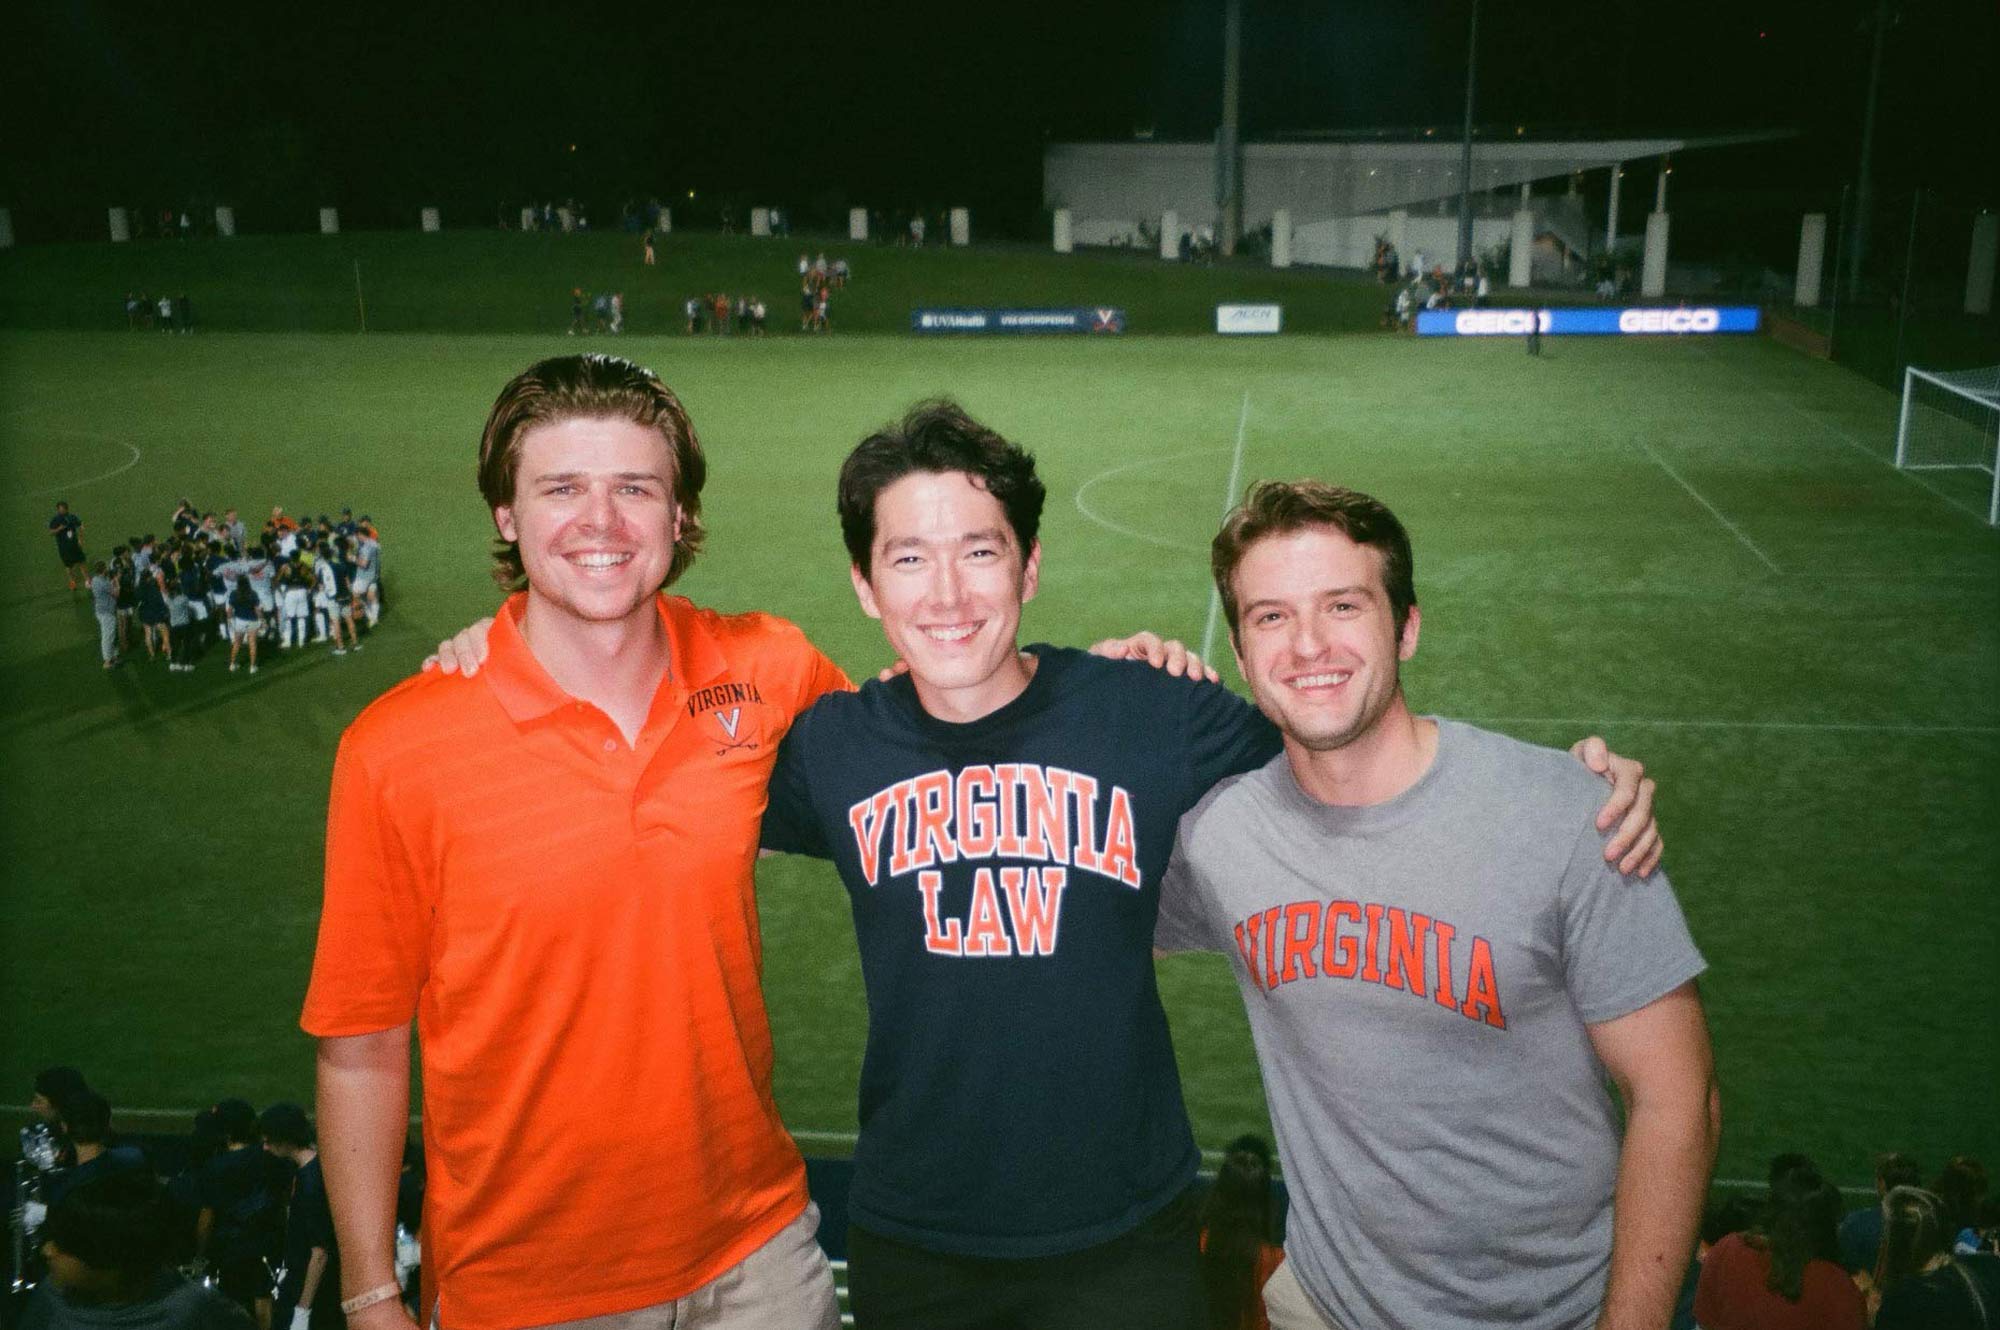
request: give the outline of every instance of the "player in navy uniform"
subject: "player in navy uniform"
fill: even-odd
[[[69,590],[73,593],[88,586],[87,557],[81,543],[82,520],[71,511],[66,501],[58,501],[55,506],[55,513],[48,521],[48,529],[54,538],[59,559],[64,566]]]
[[[857,1323],[883,1330],[968,1326],[1193,1327],[1205,1324],[1193,1182],[1199,1164],[1151,962],[1159,885],[1178,821],[1218,779],[1261,766],[1280,748],[1276,733],[1248,703],[1212,684],[1048,646],[1018,647],[1020,609],[1038,587],[1042,490],[1031,457],[947,403],[927,403],[855,448],[841,471],[839,506],[858,599],[911,669],[907,677],[820,699],[784,740],[762,831],[765,847],[832,858],[850,894],[870,1013],[850,1207],[850,1286]]]

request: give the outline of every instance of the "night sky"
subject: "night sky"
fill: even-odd
[[[449,220],[482,223],[528,198],[575,196],[600,213],[649,194],[677,203],[690,222],[720,203],[777,202],[829,218],[851,201],[891,206],[969,203],[999,229],[1038,230],[1041,146],[1052,139],[1209,138],[1219,118],[1222,0],[1025,0],[990,6],[943,3],[648,5],[566,3],[483,11],[388,4],[140,4],[53,0],[13,16],[0,61],[0,203],[12,208],[24,240],[99,233],[107,204],[233,204],[253,229],[305,228],[319,203],[339,204],[352,225],[406,223],[417,205],[443,203]],[[1797,129],[1785,149],[1715,154],[1687,174],[1688,188],[1835,189],[1855,172],[1874,0],[1598,0],[1594,4],[1483,0],[1478,120],[1499,132],[1648,134]],[[1470,0],[1352,0],[1313,4],[1246,0],[1244,136],[1373,129],[1458,131]],[[1887,44],[1878,134],[1878,187],[1886,194],[1923,184],[1973,204],[2000,204],[2000,5],[1993,0],[1904,0]]]

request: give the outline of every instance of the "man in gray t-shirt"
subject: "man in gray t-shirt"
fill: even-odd
[[[1215,571],[1239,664],[1260,706],[1285,734],[1285,752],[1265,767],[1221,784],[1184,818],[1162,891],[1157,946],[1228,953],[1245,1000],[1291,1194],[1285,1264],[1265,1290],[1273,1327],[1664,1327],[1691,1248],[1717,1132],[1712,1060],[1693,978],[1705,968],[1666,881],[1626,878],[1605,863],[1594,817],[1600,785],[1565,755],[1407,710],[1397,670],[1415,651],[1419,623],[1407,536],[1388,509],[1364,495],[1303,481],[1257,487],[1215,540]],[[1623,1134],[1606,1080],[1617,1082],[1627,1109]]]

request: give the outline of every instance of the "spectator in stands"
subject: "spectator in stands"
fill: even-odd
[[[1200,1219],[1201,1272],[1207,1298],[1209,1330],[1270,1330],[1261,1290],[1284,1257],[1283,1249],[1272,1241],[1271,1146],[1258,1136],[1246,1134],[1231,1143],[1214,1181],[1203,1200]]]
[[[293,1167],[282,1252],[283,1277],[275,1291],[272,1324],[275,1330],[309,1330],[345,1326],[340,1307],[337,1249],[321,1166],[318,1161],[313,1130],[302,1107],[292,1103],[280,1103],[267,1108],[259,1118],[265,1152]]]
[[[131,1146],[109,1147],[111,1110],[108,1102],[94,1091],[83,1089],[66,1098],[62,1109],[61,1126],[74,1155],[75,1163],[47,1176],[43,1182],[42,1201],[52,1206],[66,1193],[98,1177],[147,1168],[147,1162],[142,1152]]]
[[[200,1206],[196,1229],[196,1256],[212,1268],[223,1293],[247,1311],[254,1312],[260,1325],[269,1324],[271,1290],[264,1259],[275,1254],[278,1216],[262,1151],[257,1148],[258,1127],[255,1111],[242,1099],[225,1099],[215,1106],[216,1120],[225,1138],[224,1148],[202,1167],[197,1177]]]
[[[1838,1235],[1842,1264],[1853,1275],[1863,1275],[1876,1269],[1883,1230],[1883,1200],[1893,1188],[1921,1185],[1920,1166],[1909,1156],[1895,1151],[1877,1156],[1875,1171],[1875,1203],[1849,1212],[1839,1226]]]
[[[1746,1230],[1755,1224],[1759,1211],[1759,1203],[1739,1193],[1720,1198],[1712,1198],[1705,1206],[1693,1255],[1669,1323],[1670,1330],[1698,1330],[1694,1309],[1701,1271],[1709,1253],[1723,1238]]]
[[[1836,1231],[1840,1213],[1840,1195],[1809,1162],[1787,1168],[1773,1185],[1765,1217],[1759,1228],[1722,1238],[1705,1256],[1693,1310],[1702,1330],[1866,1330],[1864,1297],[1840,1267]]]
[[[1963,1255],[1978,1251],[1981,1243],[1978,1227],[1981,1207],[1988,1192],[1988,1178],[1983,1165],[1973,1157],[1960,1155],[1949,1160],[1930,1188],[1939,1197],[1952,1239],[1950,1247]]]
[[[1988,1253],[1954,1254],[1952,1220],[1946,1202],[1935,1193],[1913,1186],[1896,1186],[1883,1200],[1884,1228],[1873,1298],[1880,1300],[1873,1326],[1878,1330],[1986,1330],[2000,1322],[2000,1257]]]
[[[49,1280],[34,1291],[22,1315],[18,1330],[78,1330],[119,1327],[135,1330],[250,1330],[251,1319],[223,1296],[175,1273],[168,1265],[167,1206],[159,1184],[150,1174],[141,1169],[100,1177],[69,1191],[51,1209],[41,1250],[49,1264]]]

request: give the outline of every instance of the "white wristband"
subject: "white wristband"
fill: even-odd
[[[401,1286],[392,1281],[342,1301],[339,1308],[343,1314],[350,1314],[396,1297],[402,1292]]]

